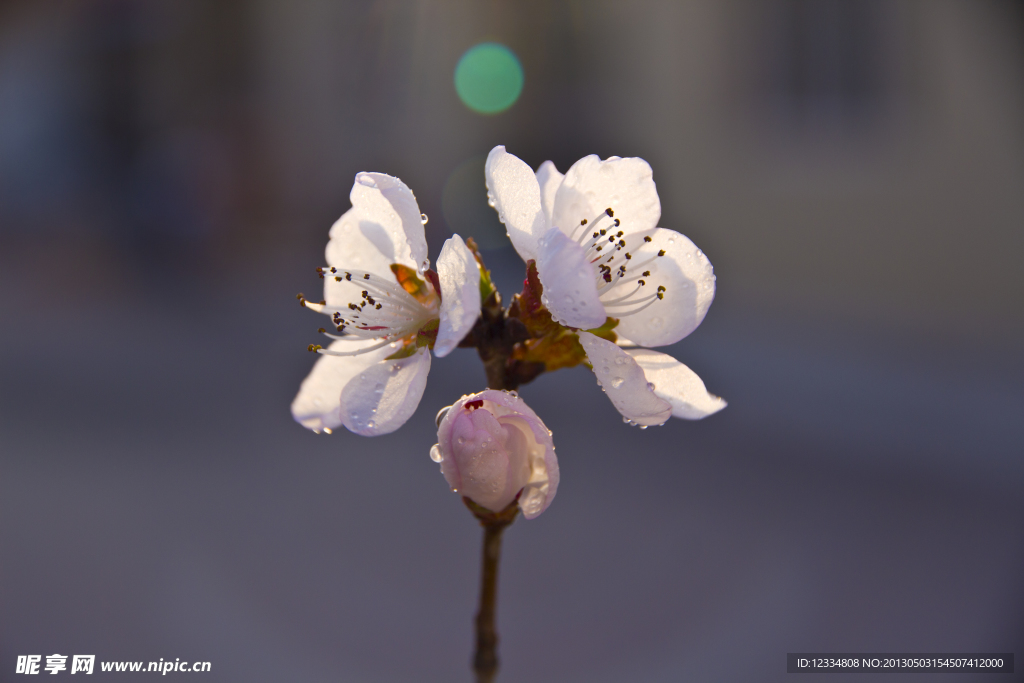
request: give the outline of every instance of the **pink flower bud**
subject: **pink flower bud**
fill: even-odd
[[[498,512],[510,505],[519,494],[518,504],[527,519],[532,519],[545,510],[555,496],[559,478],[559,472],[551,433],[540,419],[515,392],[487,390],[480,393],[464,396],[450,408],[439,423],[438,442],[431,450],[431,458],[440,464],[442,472],[452,489],[483,507]]]

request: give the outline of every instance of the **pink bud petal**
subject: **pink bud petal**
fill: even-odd
[[[526,518],[531,519],[543,512],[554,497],[559,479],[558,465],[550,432],[536,414],[513,392],[488,390],[476,394],[464,396],[446,413],[438,428],[438,443],[432,451],[432,457],[440,462],[441,470],[452,489],[481,506],[496,512],[501,511],[519,497],[518,502]]]

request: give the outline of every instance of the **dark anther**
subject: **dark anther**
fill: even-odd
[[[603,248],[602,246],[598,246],[597,248],[596,246],[596,251],[598,252],[602,250]]]
[[[346,280],[351,281],[351,273],[347,272],[346,271],[345,276]]]
[[[626,242],[624,240],[620,240],[619,242],[619,246],[621,247],[625,247],[626,246]]]
[[[623,231],[618,231],[616,234],[617,237],[622,237],[624,233]]]
[[[639,279],[641,280],[638,280],[638,284],[642,286],[643,286],[646,284],[644,280],[643,279]]]
[[[339,324],[336,329],[337,329],[338,332],[343,332],[345,327],[343,324]]]
[[[659,292],[663,292],[666,291],[666,287],[664,286],[659,286],[658,290]]]
[[[649,243],[650,242],[652,241],[652,237],[648,236],[644,236],[644,241]]]
[[[607,231],[605,229],[601,229],[599,232],[602,236],[606,234]]]
[[[320,272],[318,275],[319,278],[321,279],[325,279],[325,276],[323,272]]]
[[[614,213],[612,209],[610,207],[606,209],[605,212],[609,217],[614,217]]]
[[[631,259],[631,254],[627,252],[625,255],[625,257],[627,260]]]
[[[621,223],[619,219],[615,219],[614,221],[614,225],[617,227],[620,226]]]
[[[651,273],[649,272],[651,271],[645,271],[641,274],[645,277],[649,277]]]
[[[483,399],[479,400],[476,400],[465,403],[464,407],[470,410],[475,410],[483,407]]]
[[[657,297],[659,300],[663,300],[664,296],[664,294],[663,292],[659,292],[657,293]]]
[[[342,277],[338,276],[335,276],[335,280],[338,282],[342,281]]]
[[[663,256],[666,254],[665,250],[660,250],[658,253],[658,257]]]
[[[299,301],[300,300],[304,299],[304,295],[302,293],[298,293],[296,297]]]
[[[322,273],[324,269],[321,267],[317,267],[316,270],[318,273]]]
[[[331,267],[330,269],[331,273],[336,273],[337,271],[338,270],[334,267]]]
[[[321,334],[326,332],[325,328],[321,327],[322,328],[318,328],[318,332],[321,333]]]
[[[326,305],[326,301],[325,300],[321,300],[320,303],[320,305]]]
[[[309,352],[313,352],[314,350],[314,345],[312,344],[310,344],[307,349]]]
[[[352,303],[349,303],[348,306],[350,310],[359,310],[359,308],[356,304]]]
[[[364,274],[363,277],[364,280],[366,280],[370,279],[370,275],[368,274]]]
[[[599,234],[598,232],[594,232],[592,236],[592,238],[596,238],[600,235]]]
[[[361,293],[361,296],[365,298],[368,296],[368,292],[367,290],[363,290]]]
[[[382,308],[382,304],[378,303],[377,303],[375,307],[378,310]]]
[[[605,281],[610,283],[612,279],[612,276],[610,271],[604,273],[603,278]]]
[[[581,225],[585,225],[589,222],[588,221],[587,219],[583,219],[581,222]]]

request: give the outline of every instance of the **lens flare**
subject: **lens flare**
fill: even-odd
[[[518,58],[508,47],[498,43],[481,43],[467,50],[460,59],[454,72],[454,83],[457,94],[465,105],[471,110],[478,113],[488,115],[500,113],[513,105],[520,96],[524,81],[524,74]]]

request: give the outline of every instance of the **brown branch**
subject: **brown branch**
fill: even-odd
[[[496,513],[481,507],[464,496],[463,501],[479,520],[484,530],[480,600],[479,609],[475,618],[476,640],[473,666],[477,683],[493,683],[498,672],[497,644],[498,638],[495,626],[498,568],[500,559],[502,535],[506,527],[512,524],[518,512],[518,495],[516,500],[500,512]]]

